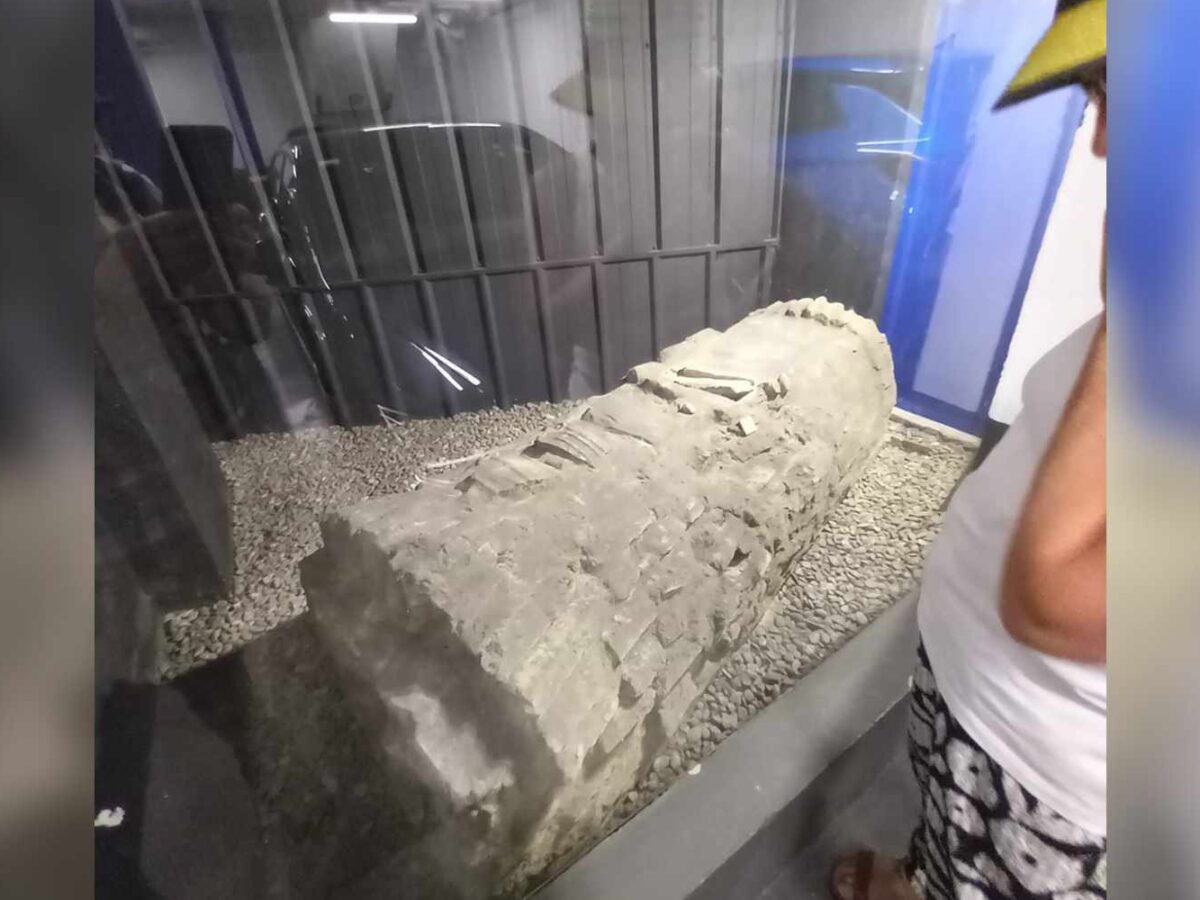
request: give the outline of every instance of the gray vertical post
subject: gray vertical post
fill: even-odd
[[[781,0],[785,8],[786,56],[782,64],[781,78],[783,82],[780,91],[781,99],[778,117],[778,128],[776,144],[778,148],[774,198],[773,225],[770,237],[778,238],[780,233],[782,210],[782,199],[785,181],[785,164],[788,114],[790,110],[790,94],[792,79],[792,62],[794,53],[795,33],[794,5],[792,0]]]
[[[554,346],[547,300],[549,291],[544,270],[536,265],[532,272],[541,347],[548,394],[553,401],[560,399],[554,368],[553,351]],[[544,236],[538,211],[530,148],[525,143],[525,135],[521,134],[525,155],[524,165],[519,167],[523,198],[529,230],[534,240],[532,248],[535,262],[544,262],[546,258]],[[522,75],[518,53],[514,53],[514,0],[504,0],[502,11],[506,18],[504,25],[504,48],[509,56],[513,81],[513,97],[519,125],[523,130],[527,123],[527,114],[522,93]]]
[[[317,171],[349,273],[354,281],[360,277],[340,208],[328,174],[325,157],[317,135],[311,109],[304,94],[299,70],[287,25],[277,0],[268,0],[307,136],[317,161]],[[390,351],[387,345],[373,290],[369,285],[360,284],[357,289],[362,303],[366,325],[384,382],[384,393],[390,405],[398,409],[402,404]]]
[[[414,274],[423,273],[423,267],[416,251],[416,244],[410,227],[408,207],[405,203],[391,143],[385,130],[380,129],[377,133],[393,203],[401,230],[401,237],[410,271]],[[445,343],[432,286],[423,280],[419,285],[421,305],[427,329],[439,352],[446,353]],[[370,70],[360,31],[354,28],[354,40],[368,94],[374,120],[378,127],[384,124],[373,74]],[[449,414],[453,414],[458,407],[449,385],[440,381],[440,388],[444,409]],[[472,265],[477,264],[476,258],[472,254]]]
[[[722,170],[723,130],[724,34],[724,0],[716,0],[715,34],[716,44],[716,76],[714,80],[715,99],[714,120],[714,211],[713,244],[717,245],[721,243]]]
[[[498,30],[503,58],[507,64],[505,68],[509,78],[518,134],[522,146],[524,159],[517,161],[516,169],[521,198],[524,228],[531,262],[544,259],[542,235],[537,216],[536,199],[533,195],[532,173],[528,147],[525,140],[526,113],[521,91],[521,72],[519,62],[513,51],[511,0],[504,0],[501,13],[506,19]]]
[[[247,328],[255,342],[263,341],[263,334],[249,302],[241,296],[220,252],[207,216],[201,207],[196,190],[176,142],[169,129],[164,127],[162,135],[173,165],[177,168],[190,205],[194,210],[216,269],[229,294],[234,296]],[[134,46],[127,17],[121,3],[115,2],[112,6],[144,92],[153,101],[158,122],[164,123],[165,119],[152,86]]]
[[[664,249],[663,238],[661,168],[661,151],[658,62],[657,11],[656,0],[648,0],[649,81],[650,83],[651,107],[652,166],[654,185],[655,234],[655,249]],[[654,292],[652,286],[651,293],[652,314],[654,310]],[[658,348],[655,343],[655,353],[657,356]],[[654,276],[652,260],[652,284]]]
[[[715,249],[709,249],[705,256],[705,282],[704,305],[704,324],[705,328],[712,327],[712,304],[717,253]]]
[[[498,325],[496,319],[489,275],[482,271],[476,278],[476,289],[480,304],[480,311],[491,363],[497,405],[503,408],[508,408],[511,402],[508,391],[501,349],[498,336]]]
[[[771,244],[765,244],[760,253],[760,278],[759,291],[756,306],[761,307],[767,305],[770,301],[770,295],[772,279],[772,274],[775,258],[775,246]]]
[[[551,401],[556,402],[562,398],[556,377],[552,352],[553,343],[548,305],[547,288],[544,270],[539,266],[534,269],[533,278],[539,333],[548,393]]]
[[[584,88],[586,118],[587,122],[589,155],[593,193],[595,232],[595,251],[597,255],[603,255],[605,245],[600,194],[599,174],[595,133],[595,117],[593,93],[591,79],[591,67],[585,4],[586,0],[577,0],[581,41],[582,66],[581,70]]]
[[[653,356],[657,359],[661,349],[660,343],[661,327],[657,294],[658,280],[658,259],[656,255],[651,255],[648,261],[648,294],[650,318],[651,346]]]
[[[441,353],[445,353],[445,346],[444,335],[436,306],[436,300],[432,283],[427,278],[422,278],[418,283],[419,299],[426,328],[435,347]],[[439,383],[443,402],[444,410],[447,415],[453,415],[457,410],[457,403],[451,390],[451,386],[443,379]]]
[[[607,298],[607,283],[603,263],[597,259],[591,263],[591,277],[593,300],[597,334],[601,384],[603,391],[609,391],[611,387],[609,359],[610,347],[604,310]]]
[[[452,128],[446,128],[447,152],[450,161],[455,190],[468,248],[470,263],[472,267],[481,265],[481,256],[473,225],[470,204],[467,194],[463,163],[459,146]],[[433,71],[437,101],[444,122],[453,123],[454,117],[446,82],[443,64],[434,26],[434,14],[431,0],[421,0],[420,6],[427,47]]]
[[[340,424],[347,426],[352,423],[341,380],[328,347],[320,320],[318,309],[307,292],[298,292],[303,309],[306,325],[312,334],[317,356],[317,366],[331,394],[335,415]],[[257,144],[246,132],[230,88],[226,83],[210,20],[200,6],[199,0],[191,0],[191,6],[207,51],[219,76],[217,80],[233,134],[243,158],[247,160],[256,159],[258,154],[253,151]],[[261,182],[262,171],[250,179],[260,209],[266,220],[270,237],[286,282],[290,288],[297,288],[297,281],[282,241],[282,235],[274,211]],[[304,344],[297,338],[302,350]]]
[[[244,434],[241,424],[200,333],[191,310],[180,303],[173,293],[142,227],[140,220],[116,173],[110,153],[97,134],[95,140],[102,160],[105,165],[126,217],[147,260],[156,284],[168,304],[174,309],[184,326],[191,348],[198,358],[206,382],[231,433],[236,438]]]

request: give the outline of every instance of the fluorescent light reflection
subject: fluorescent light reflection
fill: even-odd
[[[405,129],[426,128],[430,129],[441,128],[472,127],[485,128],[501,128],[500,123],[480,122],[451,122],[449,123],[419,123],[399,124],[364,127],[362,132],[376,132]]]
[[[335,23],[366,24],[412,25],[418,22],[417,15],[409,13],[362,12],[340,11],[338,12],[330,12],[328,17],[330,21]]]

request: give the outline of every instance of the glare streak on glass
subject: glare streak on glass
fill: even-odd
[[[426,348],[428,352],[442,363],[460,375],[473,386],[479,386],[481,381],[469,372],[445,357],[433,350]]]
[[[452,386],[457,390],[461,392],[463,389],[462,385],[439,363],[440,356],[436,357],[431,351],[424,347],[413,343],[412,345],[435,369]]]

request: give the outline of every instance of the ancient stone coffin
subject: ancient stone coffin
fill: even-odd
[[[720,333],[708,329],[663,352],[660,361],[637,366],[618,389],[584,403],[565,423],[499,450],[408,493],[380,498],[340,511],[323,523],[324,547],[302,563],[303,582],[321,634],[342,666],[392,758],[429,787],[444,864],[477,874],[482,884],[514,883],[542,871],[596,830],[605,814],[662,746],[706,683],[760,619],[789,568],[879,445],[895,398],[890,352],[874,324],[822,299],[775,303]]]

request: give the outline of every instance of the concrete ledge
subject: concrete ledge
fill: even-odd
[[[903,599],[727,740],[703,764],[701,773],[678,781],[665,795],[587,854],[536,895],[541,900],[670,900],[755,897],[800,847],[822,828],[854,791],[859,775],[889,757],[903,733],[903,715],[888,714],[907,693],[917,642],[914,594]],[[859,741],[887,716],[869,741]]]

